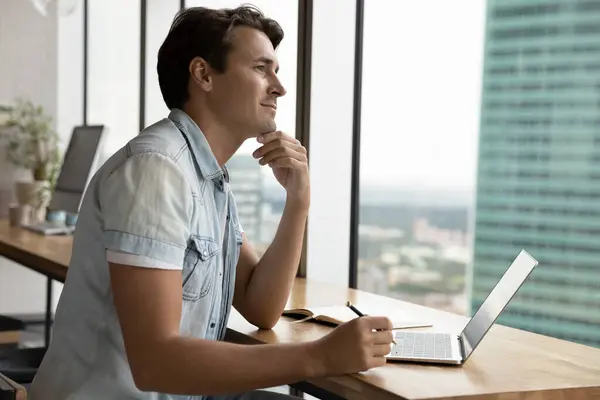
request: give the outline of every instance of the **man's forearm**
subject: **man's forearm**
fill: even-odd
[[[240,392],[269,387],[278,386],[311,378],[322,374],[316,361],[318,356],[316,351],[312,349],[313,344],[255,345],[241,345],[224,342],[182,337],[177,337],[155,348],[148,350],[148,358],[143,371],[137,376],[136,384],[141,390],[165,393],[196,395],[214,395]]]
[[[301,257],[305,229],[308,212],[308,203],[288,200],[285,205],[278,229],[271,244],[255,268],[247,286],[245,299],[252,306],[248,308],[262,312],[257,318],[263,321],[261,325],[274,325],[281,315],[289,296]]]

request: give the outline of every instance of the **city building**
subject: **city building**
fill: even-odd
[[[599,1],[488,0],[487,12],[474,242],[471,312],[477,309],[521,249],[529,251],[540,263],[500,318],[498,323],[593,346],[600,347],[600,207],[600,5]]]

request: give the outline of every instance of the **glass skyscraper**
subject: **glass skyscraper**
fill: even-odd
[[[541,262],[498,321],[502,324],[593,346],[600,347],[600,0],[488,0],[487,11],[474,239],[474,253],[471,300],[472,312],[478,307],[521,249],[528,251]]]

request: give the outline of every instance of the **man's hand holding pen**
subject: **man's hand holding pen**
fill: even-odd
[[[348,301],[346,304],[352,311],[358,315],[358,317],[362,317],[367,316],[360,311],[353,305]],[[396,343],[393,339],[392,342],[395,346]],[[393,330],[393,326],[389,329]]]
[[[375,367],[385,365],[386,361],[384,356],[390,353],[393,340],[392,322],[387,317],[363,316],[340,325],[329,334],[315,342],[311,349],[315,358],[321,362],[315,363],[320,371],[315,371],[317,375],[328,374],[345,374],[365,371]]]

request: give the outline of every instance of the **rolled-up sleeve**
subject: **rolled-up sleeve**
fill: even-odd
[[[99,195],[100,207],[104,223],[104,241],[108,261],[144,267],[150,267],[166,269],[181,269],[187,242],[192,211],[192,196],[190,188],[180,167],[170,157],[157,153],[145,153],[132,156],[103,182]]]

